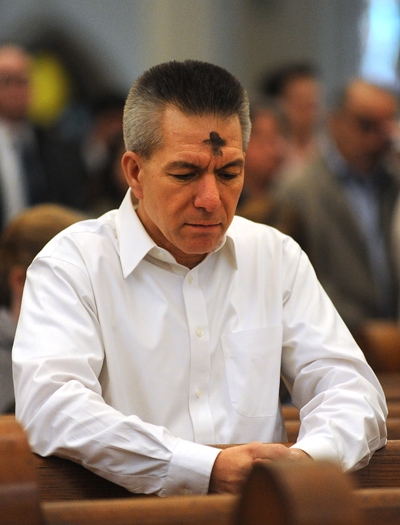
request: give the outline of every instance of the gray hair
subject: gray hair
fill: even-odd
[[[251,125],[249,113],[249,102],[247,92],[236,77],[221,67],[209,63],[192,60],[188,60],[181,62],[173,61],[154,66],[142,74],[131,87],[125,104],[123,120],[123,128],[126,151],[133,151],[148,159],[153,152],[162,146],[162,139],[161,118],[167,105],[174,107],[189,116],[215,115],[227,119],[237,115],[241,124],[243,149],[246,149],[250,137]]]

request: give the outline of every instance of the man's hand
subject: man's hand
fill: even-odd
[[[309,457],[305,452],[299,449],[289,448],[281,444],[264,444],[257,442],[253,442],[248,444],[235,446],[222,450],[216,458],[210,477],[209,493],[239,493],[251,470],[254,464],[261,460],[277,461],[284,459],[289,459],[298,460]]]

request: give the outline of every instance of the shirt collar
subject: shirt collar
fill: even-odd
[[[117,212],[116,219],[116,229],[119,246],[120,256],[123,273],[125,278],[129,275],[148,254],[163,261],[177,264],[172,256],[165,250],[157,246],[153,239],[151,238],[142,224],[136,212],[136,206],[133,205],[131,199],[131,190],[129,189],[122,202]],[[213,254],[221,250],[236,270],[237,264],[234,236],[230,231],[232,224],[227,233],[221,241],[218,247],[214,250]],[[212,254],[209,254],[201,264]]]
[[[136,209],[131,200],[131,190],[129,189],[122,202],[117,212],[116,219],[116,229],[119,246],[121,263],[123,272],[125,278],[135,269],[140,262],[152,248],[156,247],[155,243],[147,233],[136,213]]]

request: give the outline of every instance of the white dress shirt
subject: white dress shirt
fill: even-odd
[[[54,454],[77,461],[96,473],[135,492],[163,494],[207,493],[210,473],[218,450],[205,444],[286,441],[278,394],[281,368],[296,405],[301,408],[302,425],[297,446],[316,458],[327,458],[339,462],[344,470],[365,466],[373,452],[386,443],[386,406],[381,386],[318,282],[306,255],[292,239],[271,228],[236,216],[221,246],[191,270],[176,263],[170,253],[156,246],[139,221],[128,193],[119,210],[113,210],[98,219],[75,224],[52,240],[41,252],[28,271],[21,314],[13,350],[17,417],[27,430],[33,450],[42,455]]]

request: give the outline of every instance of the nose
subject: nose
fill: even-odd
[[[199,180],[196,189],[196,194],[194,200],[194,205],[198,208],[203,208],[208,212],[212,212],[217,210],[221,202],[220,197],[220,193],[217,180],[215,174],[204,174]]]

